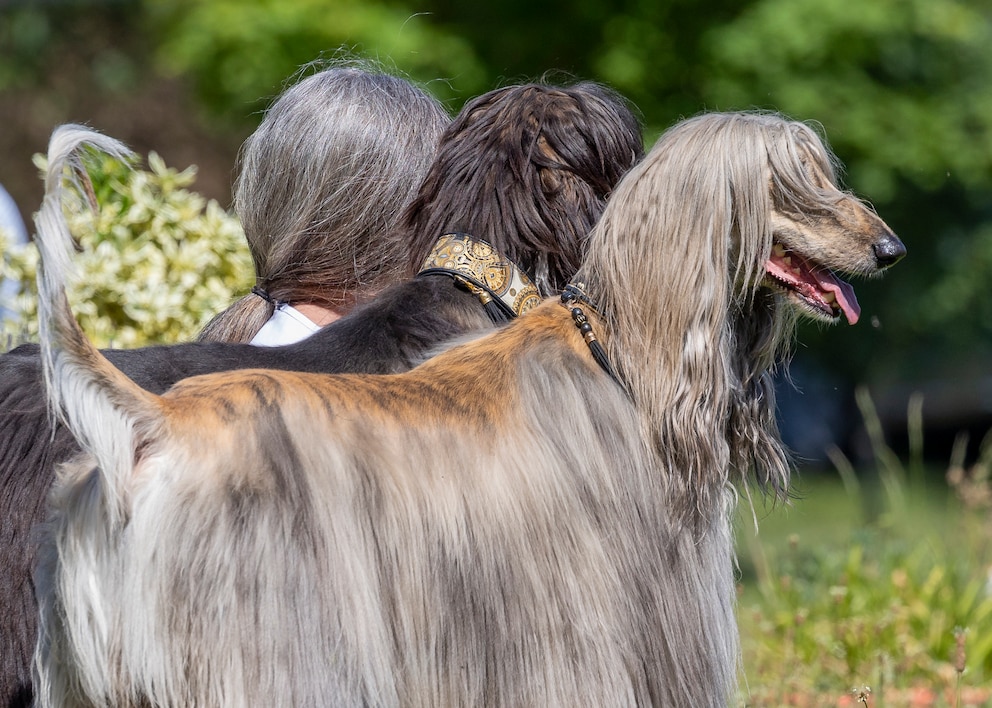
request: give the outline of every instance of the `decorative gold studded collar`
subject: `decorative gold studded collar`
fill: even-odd
[[[505,321],[523,314],[541,302],[540,293],[525,272],[509,260],[503,257],[492,245],[463,233],[448,233],[439,239],[424,262],[418,275],[441,274],[450,276],[478,297],[494,321]]]

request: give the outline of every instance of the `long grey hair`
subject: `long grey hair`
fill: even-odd
[[[394,222],[408,200],[414,195],[433,159],[440,134],[450,119],[438,100],[405,79],[390,75],[366,63],[349,63],[324,69],[292,86],[275,101],[258,128],[242,145],[233,206],[241,221],[254,263],[257,283],[274,301],[311,303],[342,312],[397,278],[406,258],[406,244],[396,239]],[[273,303],[250,293],[216,316],[199,335],[201,340],[249,342],[273,312]]]

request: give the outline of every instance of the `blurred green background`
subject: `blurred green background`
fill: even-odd
[[[855,284],[865,313],[857,327],[802,327],[795,362],[796,387],[783,386],[783,426],[801,456],[823,464],[825,443],[834,442],[856,458],[868,455],[851,392],[868,383],[895,445],[904,444],[906,403],[912,390],[926,390],[927,453],[945,457],[957,430],[971,428],[974,454],[981,431],[992,426],[992,302],[988,285],[992,271],[992,0],[575,0],[470,2],[440,0],[7,0],[0,11],[0,182],[14,197],[27,221],[40,201],[41,187],[30,155],[43,150],[52,127],[65,121],[84,122],[123,140],[142,154],[154,150],[175,167],[198,166],[197,191],[228,206],[234,156],[269,101],[302,64],[343,51],[373,56],[425,83],[455,111],[468,98],[502,84],[533,79],[550,71],[607,82],[627,95],[642,111],[648,144],[671,123],[704,110],[761,108],[820,123],[846,168],[845,185],[871,202],[907,244],[910,256],[885,278]]]

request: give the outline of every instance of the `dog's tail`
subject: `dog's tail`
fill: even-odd
[[[86,152],[101,151],[124,161],[133,153],[120,142],[79,125],[68,124],[55,129],[49,145],[44,201],[35,218],[36,240],[41,255],[38,274],[40,342],[45,383],[51,414],[60,416],[85,450],[94,456],[106,483],[107,509],[112,521],[124,512],[137,450],[145,434],[150,434],[162,419],[156,397],[140,388],[112,365],[86,337],[72,314],[65,291],[65,282],[72,269],[72,257],[75,246],[62,209],[68,182],[92,195],[91,184],[84,166]]]

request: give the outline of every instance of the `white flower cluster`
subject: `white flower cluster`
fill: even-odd
[[[252,261],[238,220],[215,203],[188,189],[195,177],[195,166],[180,172],[166,166],[157,153],[148,154],[149,170],[131,169],[109,158],[95,158],[89,172],[94,187],[91,196],[76,195],[81,202],[67,205],[68,226],[82,249],[75,259],[77,278],[67,286],[72,309],[85,332],[99,346],[129,347],[192,340],[209,319],[250,288],[253,278]],[[38,329],[35,275],[39,253],[34,245],[15,245],[0,231],[0,279],[20,281],[20,292],[6,305],[6,320],[0,323],[0,339],[36,339]],[[86,203],[93,197],[100,206],[95,212]],[[44,156],[37,155],[34,162],[44,170]]]

